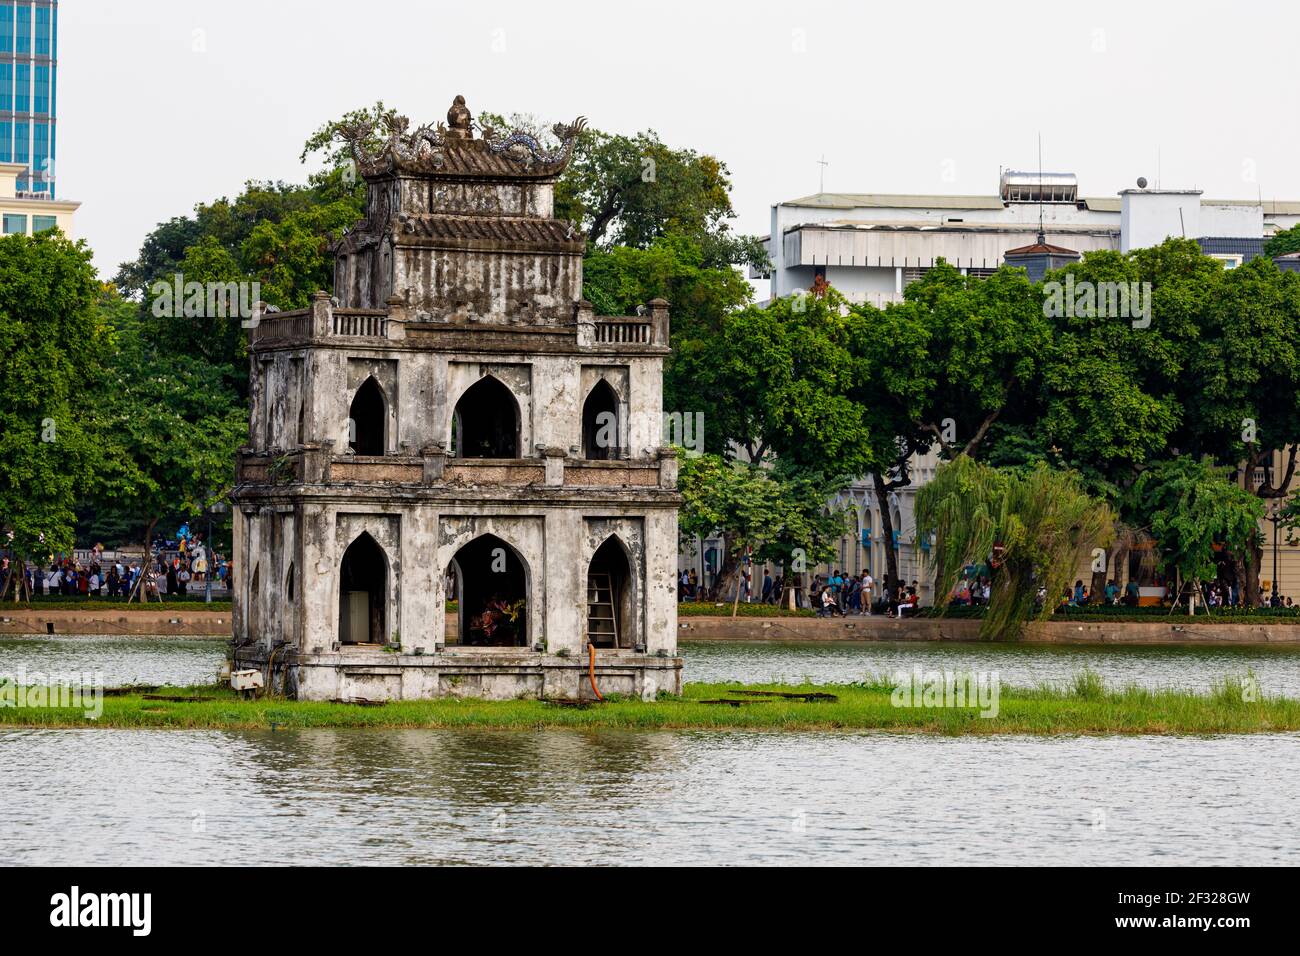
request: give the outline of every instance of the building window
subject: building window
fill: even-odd
[[[388,565],[386,556],[381,546],[365,531],[345,551],[340,570],[340,582],[339,637],[342,644],[383,644],[387,642]]]
[[[14,8],[9,5],[0,6],[0,53],[14,53]]]
[[[588,569],[587,588],[587,620],[586,637],[595,647],[610,648],[633,648],[639,639],[635,619],[635,603],[632,585],[632,573],[625,549],[616,537],[609,537],[594,554]]]
[[[27,216],[18,214],[4,214],[3,219],[3,230],[5,235],[20,234],[26,234],[27,230]]]
[[[34,112],[38,114],[48,114],[50,110],[50,66],[38,65],[35,67]]]
[[[39,173],[49,174],[51,165],[49,149],[49,126],[45,123],[34,123],[32,127],[32,161],[33,169]],[[44,187],[38,184],[34,191],[42,191]]]
[[[15,112],[22,113],[30,113],[30,92],[31,78],[29,65],[20,63],[15,66],[14,107]]]
[[[521,555],[507,542],[491,534],[483,534],[461,548],[452,559],[451,566],[455,573],[459,616],[458,639],[461,645],[488,646],[527,646],[527,612],[528,574]]]
[[[31,7],[24,5],[19,5],[16,9],[16,23],[15,52],[19,54],[31,54],[32,23],[31,18]]]
[[[385,426],[387,415],[387,405],[382,389],[373,377],[368,377],[358,390],[351,404],[349,414],[349,448],[352,453],[365,456],[381,456],[385,454],[386,442]]]
[[[13,124],[7,121],[0,122],[0,162],[12,162],[12,146]],[[4,109],[1,105],[0,109]]]
[[[593,387],[584,404],[583,413],[582,436],[584,457],[589,460],[607,460],[621,458],[621,434],[618,398],[608,383],[602,377]]]
[[[54,229],[58,227],[57,217],[53,216],[32,216],[32,232],[35,234]]]
[[[51,9],[47,7],[36,7],[35,52],[36,56],[51,56]]]
[[[16,122],[14,126],[14,155],[13,162],[25,164],[29,162],[29,124],[25,122]]]
[[[464,393],[456,405],[453,418],[452,448],[455,457],[471,458],[515,459],[519,457],[520,437],[520,412],[518,404],[510,390],[495,377],[489,375],[480,379]]]
[[[13,94],[14,68],[13,64],[0,62],[0,111],[13,111]]]

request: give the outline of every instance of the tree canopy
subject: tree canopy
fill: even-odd
[[[97,482],[97,468],[104,461],[103,436],[90,426],[86,413],[94,398],[89,389],[110,342],[96,304],[100,289],[86,244],[72,243],[55,230],[32,237],[11,235],[0,238],[0,407],[4,423],[0,437],[0,547],[12,547],[17,554],[36,557],[73,548],[76,501]]]

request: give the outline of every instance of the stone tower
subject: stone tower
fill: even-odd
[[[668,304],[655,299],[636,317],[598,317],[581,297],[584,237],[552,214],[554,184],[569,162],[585,121],[552,128],[559,145],[549,150],[527,133],[479,136],[462,97],[457,97],[445,123],[410,131],[401,117],[382,130],[363,124],[342,131],[367,189],[366,217],[335,244],[335,296],[317,292],[308,310],[263,313],[251,329],[250,443],[239,453],[235,502],[234,635],[237,665],[262,669],[272,686],[304,699],[398,699],[447,695],[577,697],[591,694],[587,646],[595,646],[595,683],[602,694],[680,692],[681,661],[676,654],[677,462],[662,440],[661,380],[669,338]]]

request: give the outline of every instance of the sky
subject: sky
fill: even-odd
[[[324,122],[381,99],[419,123],[442,120],[454,95],[463,93],[471,110],[532,114],[550,123],[581,115],[610,133],[655,129],[666,143],[716,155],[730,167],[738,231],[767,234],[771,204],[816,192],[823,173],[826,191],[995,194],[1000,167],[1036,170],[1041,133],[1044,169],[1076,173],[1083,196],[1110,196],[1142,176],[1167,188],[1200,188],[1210,197],[1300,199],[1300,125],[1289,45],[1300,35],[1300,3],[1223,3],[736,2],[619,3],[367,0],[65,0],[59,4],[59,196],[80,201],[75,231],[92,246],[101,275],[110,278],[156,224],[221,196],[236,196],[248,179],[302,181],[313,168],[298,162],[304,140]]]

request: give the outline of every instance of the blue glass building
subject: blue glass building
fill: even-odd
[[[18,193],[50,198],[55,196],[57,53],[58,0],[0,0],[0,163],[18,163],[28,166],[27,174],[18,176]]]

